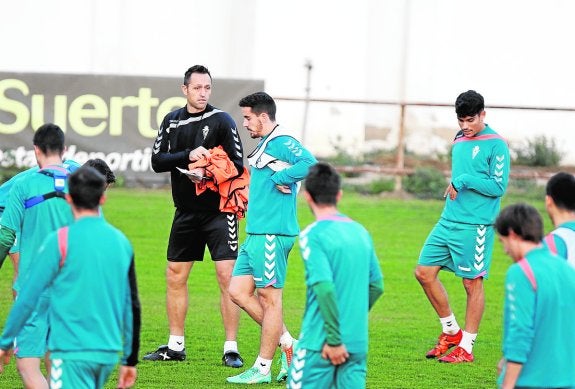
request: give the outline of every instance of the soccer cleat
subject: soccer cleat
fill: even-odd
[[[439,357],[445,353],[451,348],[455,346],[458,346],[462,338],[462,330],[460,330],[454,335],[443,333],[439,336],[437,344],[430,350],[426,353],[426,358],[435,358]]]
[[[474,362],[474,357],[472,353],[468,353],[466,350],[461,347],[457,346],[452,352],[438,359],[439,362],[450,363]]]
[[[243,360],[238,352],[233,351],[229,351],[223,354],[222,361],[223,365],[234,368],[239,368],[243,366]]]
[[[287,349],[282,351],[280,361],[280,370],[276,378],[276,381],[279,382],[286,380],[288,375],[288,369],[292,362],[293,354],[297,341],[293,339],[292,345]]]
[[[143,360],[154,361],[185,361],[186,357],[185,349],[181,351],[176,351],[169,349],[167,345],[162,345],[154,352],[150,353],[146,355],[142,358]]]
[[[253,367],[238,375],[226,378],[228,383],[241,384],[254,384],[271,383],[271,372],[266,375],[262,374],[257,367]]]

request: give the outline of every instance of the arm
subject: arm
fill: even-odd
[[[294,184],[304,179],[307,175],[310,167],[317,163],[317,159],[294,138],[287,136],[280,136],[272,141],[272,142],[280,144],[282,146],[277,148],[278,152],[277,158],[283,161],[288,162],[291,166],[283,170],[274,173],[271,178],[276,185],[287,185]]]
[[[128,279],[129,287],[127,288],[126,301],[124,315],[124,351],[122,361],[122,365],[131,366],[135,366],[138,362],[138,357],[140,342],[141,314],[141,307],[139,299],[136,278],[135,265],[133,255],[128,275]]]
[[[383,279],[380,279],[379,282],[370,283],[369,286],[369,309],[371,310],[372,306],[374,305],[376,301],[383,293]]]
[[[510,168],[510,161],[509,150],[505,141],[499,141],[493,148],[492,153],[488,161],[489,167],[488,178],[482,178],[469,174],[462,174],[454,179],[451,185],[457,191],[464,189],[473,190],[488,197],[500,197],[504,194],[508,184]]]
[[[383,274],[382,274],[378,259],[374,249],[373,248],[373,242],[371,238],[368,233],[369,239],[369,243],[372,248],[372,254],[370,259],[369,288],[369,308],[370,310],[378,298],[383,294],[384,288]]]
[[[235,166],[238,172],[238,176],[242,174],[244,165],[243,160],[243,146],[235,123],[229,114],[223,112],[221,123],[220,121],[221,129],[221,137],[219,142],[231,161]]]
[[[531,349],[535,331],[534,312],[536,301],[535,292],[519,265],[515,264],[510,267],[507,273],[505,284],[504,323],[503,354],[506,361],[506,367],[505,380],[517,380],[521,370],[522,364],[526,362]]]
[[[9,350],[12,346],[13,339],[17,334],[36,307],[39,297],[49,286],[58,273],[60,256],[58,248],[56,233],[54,232],[45,239],[38,252],[36,265],[31,268],[29,276],[26,280],[16,300],[13,305],[5,324],[3,332],[0,338],[0,349],[5,350]]]
[[[334,365],[338,365],[343,363],[348,359],[349,355],[345,346],[342,342],[339,323],[339,313],[336,296],[335,287],[333,283],[328,281],[315,284],[312,288],[316,296],[320,312],[324,321],[324,327],[326,334],[326,342],[323,347],[322,352],[322,357],[329,360]]]
[[[523,365],[524,364],[508,361],[506,361],[505,373],[501,389],[511,389],[515,388],[516,383],[521,372]]]
[[[170,123],[170,119],[176,114],[172,112],[165,117],[161,125],[157,136],[153,146],[151,161],[153,170],[158,173],[171,171],[177,167],[186,167],[190,160],[190,153],[191,149],[188,149],[173,153],[169,152],[169,138],[170,136],[168,131]]]
[[[13,245],[15,240],[15,231],[3,225],[0,225],[0,268],[1,268],[8,253],[10,249]]]

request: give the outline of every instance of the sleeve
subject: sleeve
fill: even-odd
[[[507,273],[505,283],[504,321],[503,354],[506,360],[517,363],[523,363],[526,361],[531,349],[535,331],[534,326],[534,313],[536,301],[535,291],[519,266],[515,264],[510,267]]]
[[[371,309],[374,304],[379,297],[383,294],[384,290],[384,285],[383,276],[375,250],[373,248],[373,242],[371,242],[372,254],[370,260],[369,283],[369,309]]]
[[[222,112],[222,119],[220,122],[220,131],[221,137],[219,142],[231,161],[233,162],[238,172],[238,177],[243,171],[244,164],[243,161],[243,146],[235,122],[229,114]]]
[[[326,343],[331,346],[337,346],[342,344],[339,321],[339,312],[337,302],[335,287],[332,282],[321,282],[313,285],[312,290],[316,296],[319,309],[324,322],[324,327],[326,334]]]
[[[316,158],[294,138],[287,136],[279,136],[271,141],[282,146],[277,148],[277,155],[273,155],[277,158],[283,161],[288,162],[291,166],[283,170],[274,173],[271,178],[274,183],[280,185],[289,185],[294,184],[304,179],[307,175],[310,167],[318,162]]]
[[[509,150],[506,142],[502,140],[498,140],[494,145],[488,161],[488,177],[484,178],[465,173],[455,178],[452,183],[456,190],[464,189],[469,189],[490,197],[501,197],[505,192],[508,185],[510,169],[510,159]]]
[[[124,316],[124,350],[122,360],[122,365],[135,366],[138,362],[138,356],[140,344],[141,314],[141,307],[137,287],[134,256],[132,256],[131,264],[129,269],[128,278],[129,287],[127,288],[125,309]]]
[[[35,309],[40,296],[51,284],[58,273],[59,269],[60,256],[56,234],[55,232],[48,235],[39,249],[35,266],[31,268],[28,278],[25,279],[17,298],[7,318],[2,335],[0,338],[0,349],[6,350],[11,348],[13,340],[26,321]]]
[[[170,120],[173,113],[170,113],[164,118],[153,146],[151,161],[152,169],[157,173],[170,171],[178,167],[185,167],[189,162],[189,153],[192,149],[187,149],[179,152],[171,153],[169,149],[169,130]]]
[[[15,232],[11,229],[7,227],[0,225],[0,269],[2,266],[4,261],[15,241]]]
[[[322,282],[333,282],[333,274],[326,251],[323,247],[321,242],[311,230],[304,236],[300,235],[300,249],[303,254],[304,252],[304,263],[306,274],[306,282],[308,287],[312,287],[316,284]]]

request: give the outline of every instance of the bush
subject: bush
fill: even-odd
[[[367,195],[375,195],[379,194],[383,192],[392,192],[394,189],[394,179],[378,179],[362,184],[344,184],[344,190],[348,190],[362,194]]]
[[[442,172],[435,168],[425,167],[423,168],[417,168],[414,173],[403,178],[403,186],[406,191],[421,199],[436,199],[441,198],[447,186],[447,182]]]
[[[544,167],[553,167],[558,166],[562,157],[562,153],[558,149],[554,140],[541,135],[531,140],[527,140],[527,145],[522,148],[516,149],[517,156],[515,162],[520,165]]]

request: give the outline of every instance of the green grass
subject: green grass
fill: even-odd
[[[365,225],[373,236],[385,279],[385,293],[370,312],[370,346],[367,382],[367,388],[495,388],[497,362],[500,357],[502,325],[503,280],[510,261],[504,254],[500,244],[496,243],[490,277],[486,282],[486,309],[474,351],[476,363],[463,365],[448,365],[425,359],[424,354],[434,343],[441,329],[438,319],[413,275],[420,248],[443,208],[442,201],[397,200],[368,197],[345,193],[339,209]],[[112,188],[103,212],[110,222],[125,232],[135,247],[139,289],[143,312],[141,340],[141,355],[167,342],[168,326],[165,310],[165,283],[166,245],[174,209],[169,190],[150,191]],[[188,359],[184,362],[162,363],[141,362],[138,366],[137,388],[226,388],[225,377],[239,372],[220,365],[224,335],[219,312],[219,294],[212,261],[206,255],[206,261],[195,265],[189,280],[190,298],[186,327],[186,343]],[[284,316],[292,335],[298,335],[305,299],[302,261],[296,245],[290,256],[288,277],[284,294]],[[239,347],[247,365],[251,365],[257,355],[259,343],[259,328],[247,315],[242,314],[239,333]],[[442,271],[441,278],[450,296],[452,307],[460,324],[464,325],[465,295],[460,279]],[[10,264],[0,272],[0,318],[5,319],[10,305]],[[0,388],[18,388],[22,386],[13,362],[0,377]],[[300,225],[305,226],[314,219],[300,197],[299,210]],[[543,201],[528,201],[544,212]],[[522,199],[513,197],[504,199],[504,205]],[[110,379],[107,388],[115,388],[115,376]],[[278,367],[274,364],[271,374],[277,374]],[[281,384],[273,384],[269,387],[286,387]],[[547,230],[551,227],[545,216]],[[242,220],[241,229],[246,227]]]

